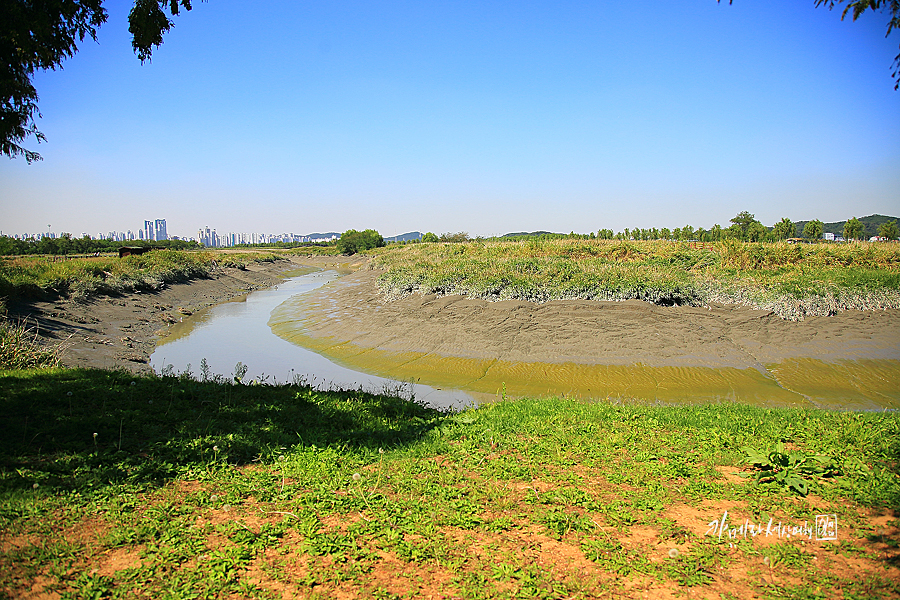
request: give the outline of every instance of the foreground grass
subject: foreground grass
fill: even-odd
[[[37,333],[23,322],[15,323],[5,320],[0,320],[0,370],[39,368],[59,367],[61,347],[47,348],[41,345]],[[4,308],[0,304],[0,309]]]
[[[156,290],[168,284],[209,276],[219,267],[244,268],[252,262],[277,260],[275,254],[258,252],[230,253],[157,250],[138,256],[131,256],[121,259],[114,256],[106,256],[66,259],[59,257],[24,257],[0,259],[0,297],[41,297],[46,295],[84,297],[131,292],[138,290]]]
[[[595,404],[556,399],[502,402],[457,414],[440,413],[395,396],[354,391],[322,391],[299,385],[241,385],[176,377],[142,377],[92,369],[0,372],[0,595],[55,594],[62,598],[360,597],[571,598],[688,595],[692,597],[880,598],[900,595],[897,513],[900,503],[900,417],[894,413],[838,413],[760,409],[738,405],[683,407]],[[825,454],[834,462],[827,478],[807,477],[810,495],[802,497],[775,482],[755,484],[732,473],[754,474],[742,464],[745,445],[765,453],[782,441],[798,459]],[[731,526],[752,521],[796,524],[830,513],[838,519],[836,542],[771,536],[709,535],[710,524],[726,512]]]
[[[817,244],[813,245],[755,244],[730,241],[693,247],[689,244],[664,241],[532,240],[511,242],[476,242],[464,244],[416,244],[389,248],[378,253],[374,266],[387,270],[378,281],[385,292],[395,297],[411,293],[461,294],[488,299],[519,299],[540,302],[556,299],[643,300],[660,304],[704,305],[710,302],[737,303],[774,311],[782,317],[795,320],[807,315],[826,315],[850,308],[863,309],[900,308],[900,244]]]

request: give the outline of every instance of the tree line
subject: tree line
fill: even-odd
[[[88,236],[77,238],[68,233],[64,233],[54,239],[49,237],[22,239],[18,239],[7,236],[0,236],[0,255],[15,255],[38,254],[55,255],[88,254],[115,252],[122,246],[149,247],[177,250],[198,249],[203,248],[198,242],[185,240],[169,240],[149,242],[142,240],[131,240],[126,242],[104,239],[93,239]]]
[[[753,242],[772,242],[804,238],[809,241],[822,239],[826,224],[819,220],[796,223],[785,217],[771,227],[765,226],[747,211],[743,211],[730,220],[731,225],[726,227],[716,224],[708,229],[689,225],[679,228],[627,228],[617,233],[610,229],[604,229],[588,234],[560,234],[544,232],[509,234],[500,238],[474,238],[475,242],[489,239],[512,241],[526,239],[586,239],[629,240],[665,240],[711,242],[730,240]],[[847,240],[862,240],[868,237],[864,223],[854,216],[843,224],[843,237]],[[473,240],[466,232],[437,234],[429,232],[423,235],[421,242],[464,242]],[[900,234],[896,220],[886,220],[877,226],[878,235],[891,240],[897,240]]]

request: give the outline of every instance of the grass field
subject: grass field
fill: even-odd
[[[391,598],[414,597],[503,598],[688,597],[721,598],[883,598],[900,596],[900,474],[900,417],[895,413],[846,413],[760,409],[738,405],[671,407],[579,402],[563,399],[504,401],[454,415],[426,409],[394,392],[322,391],[301,384],[275,386],[177,376],[138,377],[121,372],[52,369],[0,372],[0,597],[119,598]],[[836,540],[813,539],[793,526],[815,525],[817,515],[828,515]],[[746,521],[762,524],[763,534],[747,535]]]
[[[807,315],[826,315],[850,308],[865,309],[900,308],[900,244],[887,243],[821,244],[754,244],[731,241],[693,246],[685,242],[651,241],[559,240],[529,240],[510,242],[476,242],[461,244],[413,244],[377,251],[374,266],[387,270],[379,279],[382,290],[395,297],[412,293],[435,294],[460,294],[487,299],[517,299],[541,302],[556,299],[643,300],[660,304],[704,305],[710,302],[736,303],[774,311],[784,318],[795,320]]]

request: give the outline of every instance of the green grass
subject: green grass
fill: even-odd
[[[806,315],[825,315],[849,308],[867,309],[900,308],[900,244],[797,245],[745,243],[730,241],[695,248],[686,243],[588,240],[528,240],[512,242],[476,242],[464,244],[411,244],[376,252],[375,266],[385,270],[378,283],[389,296],[401,296],[412,293],[433,294],[460,294],[492,300],[517,299],[541,302],[555,299],[642,300],[660,304],[704,305],[710,302],[735,303],[771,310],[787,319],[799,319]]]
[[[302,385],[234,385],[221,379],[201,382],[185,376],[155,377],[96,370],[36,370],[0,372],[0,596],[16,597],[36,586],[65,598],[318,597],[411,597],[431,594],[470,598],[643,596],[660,587],[680,595],[690,588],[732,597],[839,597],[842,588],[864,598],[900,595],[895,529],[876,529],[870,511],[900,510],[900,417],[895,413],[861,413],[763,409],[731,404],[679,407],[579,402],[562,398],[506,401],[457,414],[437,412],[400,397],[356,391],[321,391]],[[804,521],[824,512],[838,515],[840,543],[779,540],[774,546],[703,536],[709,521],[720,516],[725,506],[734,519]],[[796,453],[831,456],[838,469],[827,477],[808,476],[809,497],[773,481],[755,484],[742,447],[774,450],[780,442]],[[841,544],[854,548],[855,570],[840,569]],[[733,482],[722,477],[721,470],[749,475]],[[894,553],[894,563],[881,560],[882,545]]]
[[[122,259],[112,256],[65,259],[57,257],[25,257],[0,259],[0,297],[19,297],[66,296],[81,297],[125,293],[137,290],[155,290],[169,284],[208,276],[218,267],[244,268],[252,262],[277,260],[276,255],[269,253],[228,253],[157,250],[138,256],[130,256]]]

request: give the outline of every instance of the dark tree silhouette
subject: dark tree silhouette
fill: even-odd
[[[31,80],[36,71],[61,68],[64,60],[73,56],[78,50],[78,44],[88,37],[96,41],[97,30],[108,19],[102,0],[0,0],[0,114],[0,152],[12,158],[22,156],[28,163],[42,159],[37,152],[24,148],[23,143],[32,135],[39,144],[46,137],[36,128],[35,117],[40,115],[37,92]],[[162,43],[162,36],[174,25],[165,12],[173,16],[178,14],[181,8],[191,11],[191,0],[135,0],[129,15],[129,31],[133,37],[132,46],[142,63],[150,59],[153,49]]]

